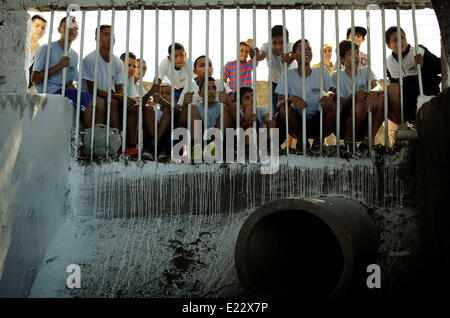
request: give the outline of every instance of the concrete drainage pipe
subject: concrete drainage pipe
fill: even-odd
[[[274,201],[260,207],[251,214],[243,225],[238,236],[235,253],[235,264],[238,277],[246,294],[251,296],[288,297],[296,296],[321,297],[334,297],[366,290],[367,265],[375,263],[378,249],[378,237],[376,228],[363,205],[350,199],[329,198],[291,198]]]

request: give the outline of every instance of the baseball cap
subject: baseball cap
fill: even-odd
[[[364,28],[360,26],[355,26],[355,34],[359,33],[364,37],[366,36],[367,32],[368,31]],[[348,38],[351,33],[351,27],[347,29],[347,36],[346,34],[347,38]]]

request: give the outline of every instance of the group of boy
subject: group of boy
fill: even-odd
[[[123,112],[126,111],[126,155],[136,156],[139,104],[142,98],[143,112],[144,148],[142,159],[153,160],[154,148],[158,148],[158,159],[166,158],[170,153],[171,116],[174,116],[173,128],[190,126],[194,130],[194,120],[202,120],[204,129],[213,128],[236,128],[238,120],[241,128],[249,128],[256,122],[257,127],[279,128],[284,132],[287,118],[289,129],[288,133],[297,139],[297,149],[302,148],[302,115],[306,114],[306,137],[314,140],[311,149],[320,143],[320,108],[323,112],[322,138],[336,132],[337,100],[337,73],[340,78],[340,134],[348,147],[353,146],[353,140],[362,141],[360,147],[367,148],[369,143],[368,110],[372,110],[372,139],[383,123],[384,103],[384,91],[367,65],[367,55],[358,50],[366,35],[365,28],[355,26],[354,51],[352,52],[351,33],[349,28],[346,39],[339,43],[339,66],[331,63],[331,46],[325,45],[323,75],[319,65],[311,66],[313,54],[308,40],[302,39],[293,43],[289,42],[289,34],[286,29],[287,51],[283,51],[283,26],[277,25],[272,28],[271,43],[264,43],[260,50],[249,40],[241,42],[240,67],[242,72],[237,77],[237,61],[230,61],[224,67],[224,82],[212,78],[214,70],[211,59],[200,55],[191,65],[182,44],[169,45],[167,58],[160,63],[156,81],[147,93],[139,82],[147,70],[147,64],[130,52],[119,57],[111,54],[111,26],[101,25],[99,31],[99,50],[90,53],[82,60],[83,66],[80,118],[86,128],[92,127],[92,123],[105,123],[109,108],[111,127],[122,129]],[[436,94],[439,90],[440,60],[422,45],[417,55],[407,42],[405,33],[401,29],[402,68],[398,65],[397,27],[391,27],[386,32],[386,44],[392,51],[387,64],[389,78],[392,83],[388,86],[389,106],[389,119],[400,124],[400,89],[398,84],[399,70],[403,71],[405,96],[404,105],[406,119],[414,123],[418,92],[417,63],[422,67],[425,94]],[[70,24],[63,17],[57,30],[61,35],[60,39],[51,44],[47,89],[46,93],[62,94],[62,70],[66,69],[65,95],[76,104],[78,94],[73,82],[78,82],[78,55],[70,46],[78,35],[78,25],[75,17],[69,17]],[[265,59],[271,68],[272,111],[265,107],[257,107],[254,114],[253,105],[252,72],[257,63]],[[31,80],[39,93],[43,93],[43,87],[47,45],[43,45],[36,52]],[[355,136],[353,136],[353,124],[352,55],[355,68]],[[64,51],[66,25],[70,26],[67,39],[68,49]],[[128,69],[126,95],[124,91],[125,82],[124,69]],[[94,86],[96,87],[95,114],[93,119],[94,95]],[[108,106],[108,89],[110,89],[111,99]],[[284,74],[284,62],[287,66],[287,75]],[[170,61],[174,55],[174,70]],[[188,105],[192,105],[189,119]],[[301,87],[303,80],[304,73],[305,88]],[[267,58],[271,47],[271,59]],[[141,62],[143,73],[140,77]],[[306,55],[302,59],[302,50]],[[110,75],[112,84],[109,88]],[[206,94],[208,103],[205,107]],[[128,66],[124,65],[128,59]]]

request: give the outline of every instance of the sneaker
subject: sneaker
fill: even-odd
[[[157,155],[159,156],[157,157],[159,161],[168,159],[168,155],[164,152],[161,153]]]
[[[151,152],[147,150],[144,150],[141,156],[142,159],[144,160],[153,161],[154,159],[154,158]]]
[[[131,157],[136,157],[138,154],[138,149],[136,147],[130,148],[127,147],[125,151],[125,154]]]

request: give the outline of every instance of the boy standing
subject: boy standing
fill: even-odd
[[[355,32],[355,42],[358,46],[360,48],[362,43],[365,41],[365,37],[368,31],[364,28],[359,26],[354,26]],[[367,67],[368,63],[367,54],[360,51],[359,54],[360,62],[360,66],[363,67]],[[347,29],[346,37],[347,41],[352,41],[351,36],[351,27]]]
[[[356,43],[354,53],[355,61],[355,141],[363,141],[360,145],[360,150],[365,150],[369,147],[368,130],[368,116],[369,106],[372,111],[372,142],[383,122],[384,98],[383,92],[379,91],[372,91],[368,92],[368,80],[370,79],[371,85],[371,89],[377,86],[377,82],[372,71],[366,67],[360,67],[359,48]],[[352,100],[352,62],[351,41],[344,40],[340,42],[339,46],[340,52],[340,61],[344,68],[339,70],[332,75],[331,80],[331,85],[334,90],[337,86],[337,72],[340,72],[340,95],[341,99],[340,104],[341,119],[340,132],[341,136],[344,136],[344,142],[348,149],[346,150],[351,151],[353,144]]]
[[[335,68],[332,61],[331,62],[332,52],[332,46],[328,45],[329,44],[324,44],[323,50],[323,54],[324,66],[329,72],[330,76],[334,73],[335,69]],[[318,63],[313,65],[314,68],[320,68],[321,64],[322,63]]]
[[[93,93],[94,89],[95,64],[98,55],[97,76],[96,80],[97,84],[97,95],[107,101],[109,86],[109,80],[108,73],[109,63],[112,63],[111,68],[112,68],[111,107],[110,115],[111,127],[121,129],[122,125],[122,121],[123,103],[126,102],[127,108],[127,135],[128,139],[126,151],[126,154],[130,156],[136,156],[138,152],[135,138],[136,126],[133,127],[133,122],[136,122],[138,106],[135,98],[128,96],[126,101],[124,101],[123,87],[124,81],[124,69],[122,61],[116,56],[112,54],[112,61],[110,61],[110,50],[114,49],[110,47],[111,31],[111,26],[107,25],[100,25],[99,51],[94,51],[87,55],[83,60],[83,90]],[[94,37],[97,38],[97,29]]]
[[[401,34],[402,65],[401,70],[403,77],[404,119],[408,122],[415,124],[416,120],[417,99],[420,93],[419,86],[417,64],[421,65],[423,89],[424,95],[437,95],[440,90],[439,85],[441,81],[439,74],[441,74],[441,59],[432,54],[426,47],[419,45],[417,56],[414,49],[407,41],[406,35],[401,28]],[[392,50],[392,54],[387,58],[387,74],[391,83],[388,88],[389,96],[389,117],[394,123],[399,124],[401,120],[400,99],[400,87],[399,83],[400,73],[400,68],[398,56],[397,30],[397,26],[391,26],[385,33],[385,39],[387,47]]]
[[[272,102],[272,113],[275,114],[278,110],[277,106],[278,100],[278,96],[275,92],[276,87],[280,79],[280,75],[284,72],[284,68],[283,63],[286,62],[293,67],[295,67],[294,63],[291,65],[295,60],[292,55],[293,43],[289,41],[289,33],[286,28],[287,48],[288,53],[284,54],[283,51],[283,29],[282,25],[276,25],[271,29],[272,41],[272,68],[271,72]],[[255,48],[256,53],[257,61],[261,61],[266,59],[268,67],[270,67],[270,63],[268,54],[269,50],[269,42],[267,42],[262,45],[261,49]]]
[[[32,73],[35,60],[36,53],[40,46],[39,41],[44,35],[46,31],[47,25],[47,21],[40,15],[35,15],[32,17],[31,28],[31,40],[29,52],[29,84],[28,88],[32,88],[33,84],[31,80]]]
[[[254,67],[253,62],[253,58],[255,54],[255,50],[250,50],[253,45],[253,40],[249,39],[250,40],[240,42],[240,74],[239,79],[240,87],[252,87],[252,74]],[[224,67],[224,82],[227,82],[229,79],[229,88],[234,92],[236,92],[238,86],[237,77],[237,61],[233,60],[226,63]],[[250,54],[250,58],[248,61],[247,59]]]
[[[297,60],[298,68],[288,69],[288,96],[285,96],[285,87],[284,74],[279,75],[281,76],[275,91],[278,95],[279,104],[278,102],[277,126],[281,129],[285,125],[286,119],[286,115],[285,98],[288,98],[289,108],[288,106],[289,133],[297,139],[297,150],[302,150],[302,123],[303,109],[306,109],[306,138],[314,138],[312,148],[316,148],[320,142],[320,104],[322,105],[324,118],[323,127],[323,138],[331,134],[334,122],[335,110],[332,106],[333,94],[322,97],[323,93],[320,89],[320,68],[311,68],[310,63],[312,59],[312,49],[307,39],[296,41],[293,47],[292,56]],[[331,82],[328,70],[323,70],[323,87],[324,91],[329,91]],[[302,71],[303,67],[305,72],[305,100],[301,97],[303,92],[302,83]],[[305,47],[305,64],[302,66],[302,44],[303,40]]]
[[[75,17],[69,16],[71,23],[68,25],[71,26],[68,33],[68,51],[65,57],[64,50],[66,22],[65,16],[59,23],[58,31],[61,35],[59,40],[51,43],[47,87],[47,91],[43,92],[47,51],[47,44],[40,47],[36,53],[36,58],[32,74],[31,79],[38,93],[61,94],[62,90],[62,69],[67,68],[66,74],[65,93],[65,97],[70,98],[75,106],[77,103],[77,90],[73,84],[73,82],[78,80],[78,55],[71,47],[72,42],[78,37],[78,26]],[[93,102],[93,96],[85,92],[81,92],[80,118],[83,122],[86,128],[92,127]],[[95,123],[102,123],[104,119],[105,109],[103,101],[97,97],[96,106],[96,112]]]
[[[175,50],[174,55],[175,56],[174,63],[174,78],[172,79],[171,61],[172,55],[172,44],[168,48],[168,54],[167,58],[162,61],[159,66],[158,84],[161,84],[163,80],[167,83],[174,87],[175,97],[174,95],[175,104],[177,104],[181,93],[183,90],[183,88],[187,86],[188,76],[188,72],[192,72],[192,67],[186,58],[186,53],[183,45],[179,43],[174,43]]]

